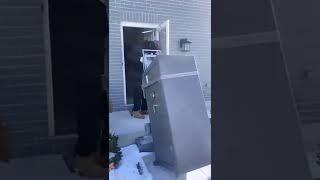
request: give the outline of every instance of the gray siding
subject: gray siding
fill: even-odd
[[[48,129],[46,83],[46,72],[44,50],[43,29],[41,5],[41,0],[0,0],[0,120],[6,122],[10,130],[10,134],[13,138],[14,156],[24,156],[39,153],[43,153],[48,152]]]
[[[151,23],[161,23],[167,20],[170,20],[170,55],[194,55],[199,69],[201,83],[203,88],[204,95],[207,100],[211,99],[211,0],[155,0],[110,0],[109,3],[109,89],[110,97],[114,111],[125,110],[124,97],[122,58],[120,26],[121,21],[125,21]],[[191,52],[187,53],[184,53],[179,50],[179,40],[182,38],[187,38],[192,41]]]
[[[320,5],[320,1],[306,1],[302,2],[297,0],[272,0],[274,5],[275,15],[279,29],[284,53],[286,57],[289,72],[300,118],[303,124],[302,129],[305,142],[306,151],[313,151],[314,148],[317,148],[320,141],[320,65],[319,61],[320,55],[320,38],[319,40],[320,25],[319,20],[320,12],[318,8]],[[311,70],[310,78],[306,79],[302,78],[304,70]]]
[[[319,107],[320,101],[320,65],[319,61],[320,53],[320,42],[319,38],[320,24],[318,24],[320,12],[317,7],[319,7],[320,3],[319,1],[307,1],[303,3],[299,1],[291,1],[287,0],[281,1],[277,0],[273,0],[275,15],[279,29],[284,53],[286,58],[291,79],[292,85],[300,116],[301,119],[304,124],[309,124],[320,123],[320,111]],[[309,80],[302,77],[305,70],[311,70],[310,76]],[[287,5],[290,3],[289,8]]]

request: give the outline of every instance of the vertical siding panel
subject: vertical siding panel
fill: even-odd
[[[26,1],[20,0],[0,0],[0,19],[3,20],[0,24],[0,92],[0,120],[7,122],[10,133],[14,140],[13,143],[14,150],[13,155],[18,157],[38,153],[48,153],[45,145],[41,145],[40,139],[46,141],[48,134],[48,124],[46,90],[46,73],[43,32],[43,28],[41,6],[41,0],[30,0]],[[39,145],[39,149],[33,149],[27,152],[22,150],[27,146],[31,147],[33,145]]]

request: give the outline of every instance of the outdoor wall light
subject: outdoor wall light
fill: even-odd
[[[189,39],[185,38],[183,38],[185,39],[180,39],[180,47],[182,51],[187,52],[191,50],[191,43],[193,42],[187,40]]]

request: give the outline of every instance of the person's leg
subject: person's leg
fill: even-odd
[[[75,165],[78,169],[80,174],[95,177],[102,177],[106,176],[106,171],[100,166],[96,157],[100,135],[101,119],[99,111],[100,107],[99,102],[101,90],[100,87],[102,82],[99,82],[98,75],[103,73],[105,58],[105,45],[107,34],[107,18],[106,7],[99,1],[85,0],[81,0],[74,3],[66,3],[74,6],[70,9],[70,13],[76,16],[73,23],[67,23],[66,32],[68,36],[66,41],[72,50],[71,52],[77,51],[73,58],[69,59],[72,62],[70,68],[72,73],[76,75],[73,80],[76,81],[76,89],[73,93],[77,94],[76,102],[77,100],[76,106],[78,138],[75,150],[76,160]],[[70,33],[75,29],[80,29],[75,33]],[[76,40],[81,38],[81,43]],[[82,16],[85,10],[86,15]],[[65,16],[65,12],[60,15]]]
[[[132,110],[132,116],[136,118],[142,119],[145,118],[144,115],[142,115],[140,111],[141,109],[142,102],[140,101],[142,100],[141,93],[142,95],[141,91],[141,87],[136,87],[134,91],[135,91],[134,96],[134,106]]]
[[[97,145],[99,140],[100,132],[100,123],[101,119],[99,109],[102,109],[99,105],[99,93],[99,89],[96,80],[94,79],[89,82],[85,83],[84,80],[81,84],[81,87],[78,88],[79,94],[78,106],[77,110],[78,126],[78,136],[79,134],[77,148],[77,154],[81,156],[87,156],[97,151]]]
[[[84,115],[84,112],[82,115],[84,116],[80,117],[79,118],[79,123],[78,140],[76,148],[76,151],[77,155],[82,156],[82,157],[89,156],[96,152],[97,152],[97,147],[99,140],[100,133],[99,125],[97,126],[96,124],[97,118],[90,116]],[[88,118],[92,123],[93,124],[86,123],[87,120],[88,122]]]
[[[77,168],[79,169],[79,173],[86,176],[97,177],[101,177],[105,176],[105,171],[99,163],[97,156],[98,149],[98,145],[100,138],[100,127],[102,119],[101,118],[101,106],[99,101],[101,97],[101,90],[98,88],[99,84],[96,79],[82,79],[82,81],[78,87],[79,99],[77,105],[78,132],[78,140],[76,146]]]
[[[142,102],[141,111],[147,111],[147,102],[145,98],[142,98]]]
[[[141,101],[139,89],[136,87],[134,89],[134,95],[133,99],[134,103],[133,101],[134,105],[132,111],[139,111],[141,108]]]
[[[142,97],[141,95],[142,99],[141,102],[142,100],[141,109],[141,113],[144,114],[148,114],[147,110],[148,112],[147,103],[147,102],[143,95],[143,91],[141,91],[142,93]]]
[[[104,166],[106,169],[107,165],[107,147],[108,143],[107,123],[109,113],[108,104],[108,95],[106,91],[104,90],[102,94],[102,108],[103,106],[102,113],[103,123],[102,133],[102,137],[100,141],[100,152],[99,157],[100,161]]]

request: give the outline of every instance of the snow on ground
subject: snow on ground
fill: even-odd
[[[141,156],[137,146],[135,145],[131,145],[120,149],[121,150],[123,155],[122,159],[118,168],[109,172],[109,180],[152,180],[152,177],[147,168]],[[141,175],[140,175],[136,166],[136,164],[139,162],[143,170],[143,174]]]
[[[211,101],[205,101],[206,106],[207,110],[208,117],[211,118]]]
[[[111,171],[109,174],[109,179],[112,180],[177,180],[173,172],[163,167],[159,166],[154,166],[153,163],[155,157],[153,152],[142,152],[140,153],[136,145],[131,145],[121,149],[123,156],[120,166],[116,169]],[[206,180],[211,179],[211,165],[192,171],[187,173],[181,180]],[[136,165],[139,161],[143,170],[143,175],[139,175]]]
[[[176,177],[174,173],[171,171],[163,167],[159,166],[155,166],[153,163],[155,159],[155,154],[153,153],[142,154],[145,163],[153,177],[153,180],[200,180],[210,180],[211,178],[211,165],[206,166],[187,173],[188,174],[183,175],[179,177]]]

